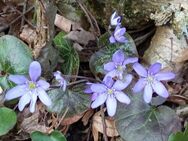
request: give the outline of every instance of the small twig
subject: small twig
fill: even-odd
[[[136,45],[137,46],[138,46],[146,40],[149,38],[147,37],[150,37],[155,31],[155,29],[152,30],[144,35],[139,37],[134,40]]]
[[[87,141],[90,141],[90,137],[91,131],[92,127],[91,129],[92,125],[93,124],[90,124],[88,133],[87,137]]]
[[[22,14],[21,25],[20,30],[20,32],[24,24],[25,18],[25,14],[24,14],[26,10],[27,4],[27,0],[24,1],[24,2]]]
[[[104,141],[108,141],[107,135],[106,132],[106,125],[104,112],[103,107],[105,105],[103,105],[100,107],[102,111],[101,114],[103,127],[103,135]]]
[[[19,14],[21,13],[21,15],[20,15],[9,24],[9,26],[13,24],[19,19],[23,16],[22,13],[20,11],[16,10]],[[31,11],[34,7],[33,5],[32,7],[31,7],[24,13],[23,14],[26,14]],[[25,21],[29,22],[27,20],[25,18]],[[29,24],[30,23],[28,23],[28,24]],[[33,26],[33,25],[32,24],[32,26]]]
[[[87,82],[87,80],[77,80],[79,81],[72,82],[67,85],[68,86],[74,85],[77,84],[84,82]]]
[[[69,109],[69,107],[66,107],[66,109],[64,113],[58,123],[55,127],[56,130],[58,128],[65,117]]]
[[[93,81],[96,81],[96,79],[89,77],[82,76],[72,75],[61,75],[66,78],[66,77],[71,78],[76,78],[85,79]]]
[[[101,35],[99,26],[98,26],[97,22],[93,16],[89,11],[80,0],[76,0],[76,1],[84,12],[85,13],[88,20],[91,26],[91,27],[95,33],[97,33],[98,36]],[[95,28],[97,29],[97,32],[95,32]],[[94,21],[94,25],[93,23]],[[95,27],[94,26],[95,24]]]

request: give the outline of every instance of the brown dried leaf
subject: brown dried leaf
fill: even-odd
[[[103,125],[102,118],[99,114],[100,110],[99,112],[95,114],[93,118],[92,131],[94,139],[94,141],[98,141],[98,132],[103,133]],[[106,135],[109,137],[114,137],[119,136],[119,135],[116,128],[115,123],[115,121],[111,119],[105,118],[106,128]]]
[[[178,72],[183,66],[184,61],[188,60],[188,46],[186,42],[186,39],[183,37],[180,39],[177,38],[173,32],[173,31],[174,30],[167,26],[163,26],[161,27],[157,27],[156,33],[155,34],[151,42],[151,44],[148,50],[147,49],[143,57],[145,61],[147,61],[148,64],[152,64],[156,62],[157,62],[161,63],[163,68],[168,70],[172,70],[176,72]]]
[[[68,125],[72,124],[76,122],[83,117],[84,113],[77,115],[72,116],[74,117],[69,117],[62,120],[61,125]]]
[[[78,29],[80,30],[72,31],[64,37],[66,38],[81,44],[83,45],[87,45],[89,42],[90,41],[95,41],[95,39],[96,39],[94,34],[90,32],[86,31],[83,29]]]
[[[37,34],[35,30],[31,29],[28,25],[25,25],[23,28],[21,35],[20,33],[20,38],[29,44],[30,48],[31,46],[31,44],[34,43],[34,42],[37,38]]]
[[[55,20],[54,24],[59,28],[68,33],[69,32],[72,30],[75,30],[80,28],[81,27],[79,23],[74,22],[58,14],[56,14]]]
[[[84,126],[86,126],[87,125],[89,120],[94,113],[94,110],[93,109],[89,109],[88,112],[87,110],[82,119],[82,121]]]
[[[40,115],[38,111],[36,111],[36,112],[32,114],[32,115],[28,117],[23,119],[20,125],[21,130],[28,133],[32,133],[34,131],[40,131],[44,133],[50,132],[49,131],[50,128],[45,126],[46,125],[40,125],[39,122],[38,118],[39,120],[39,115]],[[25,115],[23,115],[28,113],[23,113],[25,112],[21,113],[20,117],[25,117]],[[28,110],[27,108],[25,111]]]

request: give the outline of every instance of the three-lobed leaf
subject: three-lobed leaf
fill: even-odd
[[[9,87],[9,83],[7,80],[7,75],[10,74],[26,74],[28,71],[29,66],[32,61],[32,55],[31,51],[26,44],[19,39],[13,36],[9,35],[5,35],[5,36],[0,37],[0,85],[5,89],[7,89]]]
[[[90,102],[89,95],[83,93],[83,89],[79,88],[79,89],[68,90],[64,92],[62,89],[53,89],[49,91],[48,90],[49,97],[50,97],[52,101],[52,105],[48,107],[48,110],[52,112],[58,113],[60,115],[64,114],[65,111],[68,110],[66,117],[72,117],[76,115],[78,115],[86,111],[90,106]]]
[[[124,140],[129,141],[164,141],[168,140],[168,136],[173,132],[179,130],[181,126],[180,122],[177,116],[174,111],[170,108],[166,106],[152,107],[144,102],[142,97],[139,95],[133,95],[131,99],[132,101],[130,105],[126,106],[123,104],[119,104],[117,110],[117,112],[115,118],[117,129],[120,135]]]

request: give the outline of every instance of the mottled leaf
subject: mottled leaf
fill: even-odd
[[[69,40],[62,38],[66,35],[65,34],[64,32],[61,32],[54,38],[54,42],[57,47],[58,47],[60,54],[60,55],[64,61],[62,65],[61,69],[64,74],[71,75],[77,75],[79,67],[79,57],[77,52],[76,51],[72,46],[72,42]]]
[[[6,76],[9,74],[26,74],[28,71],[29,66],[32,61],[32,54],[27,45],[17,38],[13,36],[7,35],[0,37],[0,80],[0,85],[5,89],[9,87],[7,84],[9,83],[7,82],[6,81]]]
[[[8,108],[4,107],[1,107],[0,110],[0,136],[4,135],[10,131],[14,126],[16,124],[17,118],[16,113],[12,110]]]
[[[57,113],[61,115],[65,113],[64,112],[68,110],[66,117],[72,117],[76,115],[80,114],[87,110],[90,106],[90,102],[89,95],[83,93],[83,89],[78,89],[80,90],[73,89],[72,91],[68,90],[64,92],[62,89],[53,89],[48,92],[49,95],[52,100],[52,104],[49,108],[48,106],[49,111]]]
[[[120,135],[123,139],[127,141],[132,141],[134,138],[134,141],[166,141],[171,133],[180,129],[181,125],[179,120],[177,116],[174,111],[170,108],[166,106],[161,106],[156,108],[154,107],[149,106],[148,104],[144,103],[143,98],[139,95],[135,95],[132,97],[132,101],[130,105],[126,106],[122,104],[118,104],[117,112],[115,117],[117,129]]]
[[[57,131],[53,131],[51,134],[47,135],[41,132],[37,131],[33,132],[31,135],[31,137],[32,141],[67,141],[64,135],[60,132],[56,130]]]

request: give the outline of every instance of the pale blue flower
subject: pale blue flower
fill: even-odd
[[[114,81],[111,77],[106,78],[108,79],[103,80],[103,83],[94,83],[90,85],[90,89],[93,94],[95,95],[93,101],[91,105],[92,108],[96,108],[101,105],[105,103],[106,103],[107,111],[108,115],[110,116],[114,116],[116,112],[117,104],[117,100],[122,103],[128,104],[130,103],[130,99],[122,90],[126,88],[130,83],[132,81],[123,81],[125,82],[118,80]],[[131,75],[130,77],[132,77]]]
[[[66,81],[62,76],[60,71],[56,71],[55,73],[54,71],[54,76],[56,80],[58,83],[58,84],[63,90],[64,92],[66,90],[67,82]]]
[[[114,32],[113,33],[110,37],[109,39],[110,43],[116,43],[117,42],[122,43],[126,43],[128,41],[126,37],[125,38],[126,28],[122,27],[121,27],[118,25],[117,25]]]
[[[116,11],[111,15],[110,22],[111,26],[114,26],[121,25],[121,19],[122,19],[120,15],[119,17]]]
[[[29,108],[32,113],[35,111],[35,107],[37,100],[38,96],[41,101],[41,102],[47,106],[50,106],[52,102],[48,95],[47,96],[46,90],[49,88],[50,84],[44,80],[40,79],[39,79],[41,75],[41,68],[40,64],[36,61],[33,61],[30,65],[29,69],[29,73],[30,79],[27,78],[23,75],[11,75],[8,77],[10,81],[11,81],[18,85],[8,91],[5,96],[5,100],[9,100],[21,97],[18,104],[18,108],[21,112],[23,110],[26,105],[30,103],[30,108]]]
[[[140,77],[140,78],[133,88],[133,92],[135,92],[136,93],[141,91],[144,90],[144,94],[143,96],[146,103],[150,103],[152,99],[152,95],[154,91],[156,93],[160,96],[164,98],[166,98],[170,95],[169,94],[167,90],[164,85],[160,81],[166,80],[170,80],[174,78],[175,78],[175,74],[171,72],[160,72],[161,66],[161,64],[159,63],[152,64],[147,70],[140,64],[139,63],[135,63],[133,66],[133,68],[137,73]]]
[[[126,71],[126,65],[131,64],[129,63],[134,63],[138,61],[138,58],[136,57],[126,57],[123,51],[124,50],[119,49],[121,50],[118,50],[114,53],[112,57],[112,61],[108,62],[109,63],[104,64],[104,69],[107,73],[105,77],[108,77],[109,76],[113,78],[113,77],[117,77],[119,79],[123,79],[123,76]]]

